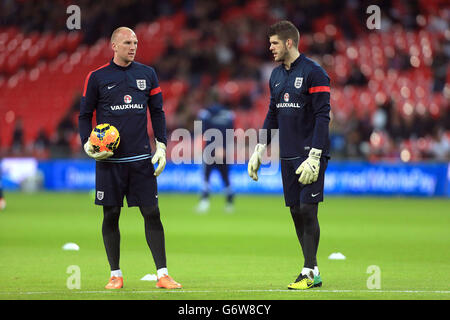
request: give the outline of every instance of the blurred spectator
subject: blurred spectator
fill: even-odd
[[[442,92],[445,86],[446,82],[447,74],[448,62],[450,58],[450,52],[444,51],[444,43],[439,43],[438,47],[436,48],[435,53],[433,58],[433,62],[431,67],[433,72],[433,80],[434,78],[433,87],[433,92]],[[450,41],[447,41],[446,45],[450,45]]]
[[[393,19],[395,23],[399,23],[402,27],[408,30],[417,28],[417,20],[416,18],[419,13],[419,6],[418,8],[419,2],[417,1],[399,1],[397,2],[392,2],[392,6],[389,11],[389,16]]]
[[[43,157],[47,155],[47,152],[50,145],[50,140],[44,128],[41,128],[34,142],[34,151],[38,157]]]
[[[409,138],[409,137],[406,132],[404,120],[401,115],[396,108],[392,107],[388,109],[388,118],[386,126],[386,130],[388,134],[392,137],[393,137],[394,141],[399,144],[402,140]]]
[[[317,55],[334,54],[335,52],[335,42],[333,38],[326,34],[321,32],[314,34],[313,38],[313,42],[309,48],[308,47],[308,51],[310,54]]]
[[[333,152],[333,158],[341,159],[345,156],[346,150],[346,139],[345,132],[346,120],[346,116],[336,110],[337,111],[332,110],[330,114],[331,121],[330,122],[330,147]]]
[[[432,140],[430,150],[432,157],[437,160],[444,161],[450,161],[450,141],[449,136],[447,136],[443,128],[439,126],[435,128],[432,136]]]
[[[51,144],[49,149],[51,158],[67,158],[71,156],[71,152],[69,136],[65,135],[63,130],[59,129],[56,133]]]
[[[401,47],[396,47],[395,52],[395,54],[389,59],[388,64],[388,68],[400,71],[404,71],[410,68],[411,67],[409,54],[403,49],[399,48]]]
[[[368,141],[370,137],[372,131],[372,127],[370,123],[368,118],[362,117],[358,118],[356,114],[352,113],[349,119],[347,119],[344,133],[346,137],[346,148],[344,154],[346,158],[351,159],[361,159],[365,158],[365,155],[363,145],[364,141]]]
[[[365,75],[361,72],[360,68],[355,64],[353,64],[351,68],[350,74],[345,83],[345,85],[363,86],[367,86],[368,80]]]
[[[13,134],[11,146],[11,151],[13,155],[19,155],[24,152],[24,136],[23,119],[21,118],[17,118],[13,131]]]
[[[60,122],[57,128],[57,131],[61,133],[61,135],[65,136],[68,141],[70,139],[68,138],[72,133],[77,131],[77,129],[74,123],[73,122],[72,116],[72,112],[70,109],[69,111],[63,118]]]
[[[63,158],[70,157],[72,152],[71,147],[72,141],[72,137],[77,134],[77,128],[74,124],[73,117],[75,113],[70,109],[67,113],[62,119],[58,125],[56,129],[55,135],[52,137],[50,145],[50,156],[53,158]]]
[[[432,134],[435,126],[435,120],[433,119],[428,111],[426,111],[422,114],[417,113],[419,112],[415,112],[414,115],[415,132],[418,137],[421,138],[428,136]]]

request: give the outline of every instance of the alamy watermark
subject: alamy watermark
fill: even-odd
[[[67,267],[66,272],[69,276],[66,281],[66,287],[70,290],[77,289],[81,289],[81,270],[79,266],[77,265],[71,265]]]
[[[270,175],[278,173],[279,159],[277,150],[279,138],[279,130],[253,129],[226,129],[225,133],[219,129],[211,128],[204,131],[202,121],[198,120],[194,122],[193,135],[189,130],[182,128],[175,129],[170,136],[169,141],[175,143],[170,153],[171,161],[175,164],[245,164],[247,159],[251,156],[257,143],[267,144],[269,131],[271,135],[271,143],[268,147],[266,152],[262,158],[262,166],[260,172],[261,175]]]
[[[375,265],[371,265],[367,267],[366,273],[370,275],[367,280],[366,284],[368,289],[381,289],[381,270],[379,266]]]
[[[366,19],[366,25],[369,30],[372,30],[377,29],[377,30],[381,29],[381,11],[379,6],[377,5],[371,5],[367,7],[366,12],[366,13],[371,15]]]
[[[69,16],[66,20],[66,25],[67,29],[72,30],[80,30],[81,28],[81,10],[79,6],[77,5],[71,5],[67,7],[66,12]]]

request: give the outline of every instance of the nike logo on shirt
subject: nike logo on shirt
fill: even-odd
[[[113,85],[111,86],[106,87],[109,89],[107,90],[109,90],[115,87],[117,85]]]
[[[315,194],[311,194],[312,197],[315,197],[319,195],[320,193],[320,192]]]

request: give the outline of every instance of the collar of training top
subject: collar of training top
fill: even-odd
[[[110,66],[111,65],[115,67],[120,70],[125,70],[123,71],[130,69],[132,66],[134,62],[133,61],[127,66],[126,67],[120,66],[115,63],[114,64],[113,57],[110,62]]]
[[[290,68],[291,69],[298,65],[299,64],[302,59],[303,61],[304,56],[305,55],[300,53],[299,57],[291,63]],[[284,68],[287,70],[286,67],[287,66],[283,63]]]

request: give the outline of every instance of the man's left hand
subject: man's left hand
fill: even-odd
[[[310,184],[317,181],[319,173],[320,165],[320,159],[322,151],[318,149],[312,148],[309,153],[308,158],[300,165],[296,171],[296,174],[299,174],[300,176],[298,180],[301,183],[305,185]]]

